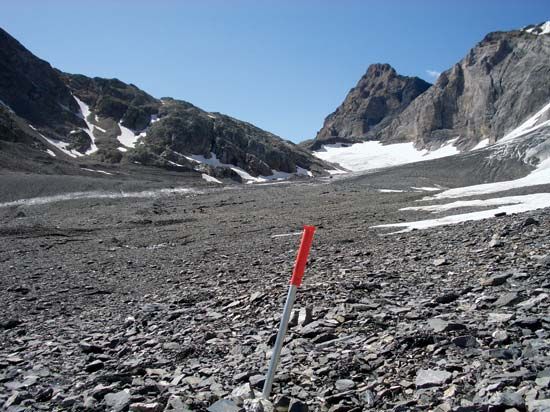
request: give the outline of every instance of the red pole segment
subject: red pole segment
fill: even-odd
[[[290,282],[290,286],[291,285],[299,287],[301,285],[308,257],[312,243],[315,230],[315,226],[309,226],[305,225],[299,249],[299,250],[297,255],[293,272]]]

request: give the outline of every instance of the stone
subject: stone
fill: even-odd
[[[446,371],[441,370],[425,369],[421,369],[417,371],[415,384],[418,389],[430,387],[435,386],[440,386],[447,383],[451,380],[452,374]]]
[[[496,342],[501,343],[505,343],[507,340],[508,342],[509,337],[508,333],[504,330],[496,330],[491,335],[495,341]]]
[[[300,308],[298,315],[297,324],[302,327],[303,327],[309,324],[313,321],[312,311],[311,308],[307,307],[302,307],[304,308]]]
[[[517,306],[525,309],[529,309],[535,306],[548,299],[549,295],[546,293],[540,293],[540,294],[527,300],[517,304]]]
[[[473,336],[469,335],[463,335],[465,336],[460,336],[453,339],[452,338],[452,343],[461,348],[475,348],[480,346],[479,343]]]
[[[438,258],[440,259],[436,259],[433,261],[433,265],[437,267],[440,266],[448,264],[448,262],[447,260],[443,258]]]
[[[446,304],[451,303],[458,299],[460,295],[450,292],[452,293],[447,293],[439,296],[435,298],[435,302],[441,304]]]
[[[527,403],[527,408],[528,412],[550,412],[550,398],[546,399],[544,399],[532,400]]]
[[[6,330],[15,328],[23,323],[18,319],[13,318],[5,321],[0,321],[0,329],[4,329]]]
[[[546,389],[550,388],[550,377],[540,377],[536,379],[535,380],[536,385],[540,387],[541,388]]]
[[[428,320],[428,324],[430,328],[434,330],[436,333],[452,331],[465,330],[466,326],[462,324],[454,322],[446,321],[442,319],[438,318],[433,318]]]
[[[508,306],[517,302],[519,298],[519,295],[515,292],[510,292],[502,295],[492,304],[496,307],[503,307]]]
[[[183,401],[183,399],[179,396],[175,395],[171,395],[167,402],[166,408],[165,408],[164,412],[190,412],[190,410],[187,406]]]
[[[85,371],[91,373],[92,373],[104,368],[104,364],[103,362],[99,360],[96,360],[90,363],[85,366]]]
[[[509,272],[505,272],[505,273],[498,274],[491,277],[482,279],[480,283],[481,283],[482,286],[498,286],[503,284],[506,283],[507,279],[511,277],[513,273]]]
[[[151,402],[147,403],[143,402],[138,402],[130,404],[129,410],[132,412],[159,412],[163,410],[163,409],[162,405],[158,402]]]
[[[524,409],[524,402],[523,397],[520,393],[506,392],[501,393],[496,393],[489,398],[488,404],[493,407],[497,407],[504,408],[502,407],[512,408],[512,407],[520,409]]]
[[[80,341],[79,345],[83,353],[87,354],[91,353],[98,354],[103,353],[103,348],[98,345],[96,345],[86,341]]]
[[[254,375],[249,378],[249,382],[252,388],[260,389],[261,390],[262,389],[265,382],[265,376],[263,375]]]
[[[103,399],[105,404],[109,409],[110,411],[115,412],[119,412],[127,409],[130,403],[130,393],[128,389],[117,392],[111,393],[106,394]]]
[[[239,406],[232,401],[224,399],[220,400],[219,400],[209,407],[206,409],[210,412],[245,412],[245,409]]]
[[[287,412],[290,405],[291,400],[292,399],[285,395],[283,395],[277,397],[275,402],[274,403],[274,410],[277,412]]]
[[[525,219],[521,225],[521,227],[525,228],[525,227],[533,225],[540,226],[540,222],[532,217],[529,217]]]
[[[350,379],[340,379],[335,382],[335,389],[340,392],[348,391],[354,388],[355,388],[356,385],[354,381]]]
[[[305,403],[297,399],[292,399],[289,405],[289,407],[288,412],[308,412],[309,410],[308,405]]]

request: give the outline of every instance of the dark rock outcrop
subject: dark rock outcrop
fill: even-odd
[[[13,149],[17,143],[17,155],[25,158],[25,148],[45,153],[47,148],[54,151],[55,159],[48,159],[54,163],[61,159],[72,163],[77,156],[80,162],[87,159],[96,162],[128,164],[137,162],[143,165],[161,167],[172,170],[194,170],[219,176],[239,177],[233,171],[215,170],[224,164],[237,166],[253,176],[270,175],[275,171],[296,173],[302,168],[322,175],[330,166],[296,145],[248,123],[217,113],[209,113],[186,102],[169,98],[156,99],[132,84],[127,84],[117,79],[92,78],[81,75],[62,73],[34,55],[7,33],[0,29],[0,141],[5,141],[0,150]],[[190,155],[200,155],[209,160],[214,154],[219,162],[210,165],[189,161]],[[56,148],[45,138],[59,142]],[[174,152],[179,157],[175,163]]]
[[[0,28],[0,100],[9,107],[19,116],[25,119],[38,128],[50,128],[52,132],[59,136],[65,136],[76,126],[85,127],[84,122],[78,116],[79,109],[69,90],[50,64],[36,57],[15,39],[6,32]]]

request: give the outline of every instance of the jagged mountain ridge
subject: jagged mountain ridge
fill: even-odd
[[[239,180],[244,176],[256,177],[277,174],[324,174],[330,166],[296,145],[250,124],[218,113],[209,113],[186,102],[169,98],[156,99],[134,85],[125,83],[117,79],[90,78],[86,76],[63,73],[35,56],[6,32],[0,29],[0,58],[0,105],[3,109],[2,127],[11,129],[0,136],[1,150],[20,154],[25,152],[26,148],[55,154],[54,162],[63,159],[67,161],[89,159],[98,162],[126,164],[133,163],[199,172]]]
[[[377,127],[365,133],[355,127],[355,119],[361,119],[364,114],[361,108],[365,100],[354,88],[336,112],[328,116],[323,127],[313,142],[307,145],[317,150],[322,144],[341,142],[346,143],[364,140],[377,140],[385,144],[407,142],[413,142],[417,149],[435,150],[450,141],[461,151],[469,150],[486,140],[490,145],[503,137],[550,101],[550,22],[537,25],[532,25],[520,30],[490,33],[480,42],[459,62],[439,76],[436,83],[415,98],[405,103],[401,110],[388,115]],[[341,113],[344,106],[349,109],[345,116],[340,117],[339,129],[330,128],[337,114]],[[342,135],[342,130],[351,131]],[[381,95],[386,91],[380,90]]]

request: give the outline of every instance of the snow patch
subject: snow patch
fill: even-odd
[[[442,146],[434,151],[422,150],[417,150],[412,142],[384,145],[379,141],[370,141],[346,145],[339,144],[323,145],[321,150],[314,152],[314,155],[325,161],[339,164],[343,167],[352,171],[365,171],[421,161],[434,159],[458,154],[459,150],[452,144],[459,138],[455,138],[447,142]]]
[[[52,150],[48,149],[46,149],[46,153],[53,157],[56,157],[56,155]]]
[[[221,184],[223,183],[219,180],[209,175],[203,173],[202,175],[201,175],[204,180],[211,183],[216,183]]]
[[[89,106],[82,101],[77,97],[73,95],[73,97],[76,101],[80,109],[80,113],[87,126],[88,130],[83,129],[89,136],[91,140],[91,144],[90,149],[87,150],[85,154],[88,155],[93,153],[97,151],[98,149],[95,143],[95,138],[93,132],[95,125],[89,122],[88,118],[91,113]],[[104,132],[106,130],[100,129]]]
[[[401,193],[406,192],[405,190],[389,189],[378,189],[379,192],[384,193]]]
[[[436,187],[435,187],[411,187],[411,189],[418,191],[439,191],[443,189]]]
[[[324,170],[327,172],[331,175],[347,174],[348,172],[343,170],[339,170],[335,169],[336,170]]]
[[[306,169],[302,168],[299,166],[297,166],[297,170],[296,175],[303,176],[313,177],[313,173],[310,171]]]
[[[108,175],[112,175],[112,173],[101,170],[85,168],[80,168],[83,170],[89,171],[91,172],[100,173]]]
[[[118,147],[117,150],[119,150],[120,152],[124,152],[123,153],[128,151],[128,149],[124,147]]]
[[[141,134],[137,135],[131,130],[122,125],[119,121],[118,125],[121,131],[121,133],[117,138],[120,143],[124,146],[128,148],[134,148],[138,140],[141,136]]]
[[[508,142],[516,138],[536,130],[547,125],[550,125],[550,119],[539,123],[540,120],[545,113],[550,110],[550,102],[519,126],[508,133],[501,139],[496,143]]]
[[[523,29],[525,32],[533,34],[538,35],[550,34],[550,21],[545,22],[545,23],[532,27],[528,29]]]
[[[514,214],[549,207],[550,203],[550,193],[539,193],[529,195],[498,198],[463,202],[455,202],[449,205],[442,205],[426,206],[423,210],[429,210],[433,212],[439,212],[453,208],[473,206],[485,206],[504,205],[497,208],[481,211],[463,214],[454,215],[433,219],[392,224],[388,224],[373,226],[373,228],[401,228],[403,229],[392,234],[408,232],[417,229],[417,230],[460,223],[468,221],[475,221],[492,218],[498,213]],[[404,210],[421,210],[413,208],[405,208]]]
[[[489,138],[481,140],[476,146],[474,146],[471,150],[471,151],[478,150],[487,147],[489,144]]]

